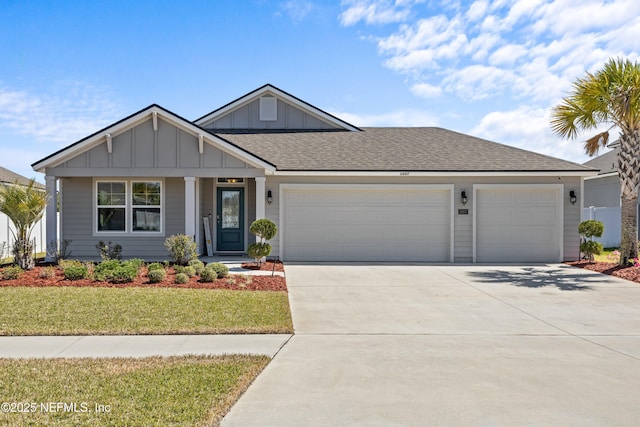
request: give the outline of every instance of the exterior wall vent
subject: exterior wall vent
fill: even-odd
[[[260,121],[277,121],[277,98],[273,96],[261,96],[260,99]]]

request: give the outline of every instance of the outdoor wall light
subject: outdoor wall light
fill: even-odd
[[[270,206],[273,200],[272,192],[273,191],[269,190],[267,192],[267,202]]]
[[[570,190],[569,196],[569,200],[572,205],[576,203],[577,199],[577,197],[574,190]]]
[[[462,190],[461,195],[461,203],[465,206],[468,200],[466,195],[466,191],[464,190]]]

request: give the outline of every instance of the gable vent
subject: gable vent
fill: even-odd
[[[261,96],[260,99],[260,121],[277,121],[277,98],[272,96]]]

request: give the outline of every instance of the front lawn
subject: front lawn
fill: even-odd
[[[0,288],[0,335],[109,335],[132,334],[211,334],[234,333],[292,333],[293,326],[286,292],[258,291],[238,291],[205,289],[145,288],[141,287],[121,288],[99,287],[31,287],[16,286]]]
[[[0,425],[13,426],[53,425],[58,426],[179,426],[216,425],[269,361],[267,356],[225,356],[221,357],[184,356],[165,358],[158,357],[138,359],[33,359],[20,360],[0,359],[0,389],[2,393],[2,409],[0,413]]]

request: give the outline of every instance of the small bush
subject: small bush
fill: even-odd
[[[266,240],[270,240],[276,236],[277,232],[277,226],[269,219],[262,218],[253,222],[250,226],[250,232],[260,238],[263,243]]]
[[[88,270],[86,265],[81,264],[77,265],[70,264],[64,268],[63,272],[65,279],[71,281],[80,280],[88,278],[89,274]]]
[[[229,270],[227,266],[221,263],[212,263],[207,265],[206,269],[211,269],[216,272],[217,276],[217,278],[222,278],[227,277]]]
[[[188,265],[194,268],[197,275],[200,275],[202,271],[205,267],[204,263],[198,259],[194,259],[190,261],[189,261]]]
[[[185,284],[189,282],[189,278],[186,274],[182,273],[180,273],[176,275],[175,279],[175,283],[178,284]]]
[[[24,270],[18,266],[9,266],[11,267],[7,267],[2,270],[2,279],[5,280],[12,280],[19,279],[22,275],[24,272]]]
[[[164,268],[159,269],[151,270],[148,273],[148,278],[150,283],[158,283],[164,281],[166,277],[166,272]]]
[[[68,267],[80,267],[84,264],[81,261],[77,260],[70,260],[64,259],[59,261],[58,267],[63,270],[67,268]]]
[[[165,244],[164,244],[168,251],[170,256],[175,263],[181,265],[185,265],[193,259],[197,259],[198,254],[197,251],[197,245],[190,236],[182,234],[178,235],[173,235],[166,239]]]
[[[122,246],[116,243],[113,243],[110,241],[107,243],[100,241],[95,246],[99,254],[103,260],[119,260],[122,258],[121,254],[122,250]]]
[[[39,273],[39,277],[43,279],[51,279],[55,277],[55,270],[53,267],[49,266],[48,267],[42,268]]]
[[[206,282],[208,283],[213,282],[217,279],[218,275],[217,271],[211,268],[207,268],[203,269],[199,276],[200,278],[200,282]]]
[[[270,244],[266,243],[253,243],[249,245],[247,250],[247,254],[251,257],[255,259],[257,264],[260,264],[260,260],[264,257],[268,256],[271,252],[272,248]]]
[[[194,267],[189,266],[185,266],[187,267],[184,267],[182,272],[188,276],[190,278],[195,276],[196,275],[196,271]]]
[[[123,262],[133,266],[139,271],[145,264],[144,260],[142,259],[137,258],[133,258]]]
[[[598,242],[589,240],[580,244],[580,251],[588,256],[590,262],[594,262],[594,255],[598,255],[602,252],[603,248],[602,244]]]
[[[117,260],[109,260],[103,261],[94,268],[94,279],[101,281],[106,281],[112,283],[129,283],[136,279],[139,273],[140,267],[143,262],[140,260],[135,259],[122,262]]]
[[[149,272],[156,270],[164,270],[165,268],[165,266],[161,263],[156,262],[148,265],[147,266],[148,273]]]

